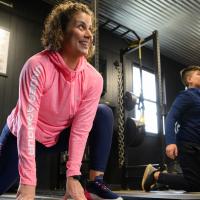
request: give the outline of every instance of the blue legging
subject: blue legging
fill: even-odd
[[[94,120],[92,129],[89,136],[90,158],[90,169],[96,170],[104,172],[106,167],[107,162],[109,155],[112,140],[113,128],[113,114],[111,109],[107,106],[103,104],[99,104],[96,115]],[[5,125],[3,130],[0,136],[0,195],[6,192],[16,181],[19,177],[18,170],[18,159],[17,144],[17,140],[15,136],[11,133],[7,125]],[[47,153],[62,152],[67,150],[70,131],[70,127],[61,132],[61,133],[57,144],[53,146],[48,148],[36,141],[36,157],[43,153]]]

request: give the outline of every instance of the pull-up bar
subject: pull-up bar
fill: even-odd
[[[154,62],[155,73],[156,81],[156,87],[157,95],[156,99],[157,99],[158,127],[158,131],[160,136],[160,140],[162,148],[162,153],[164,152],[163,149],[163,142],[164,122],[164,117],[165,117],[163,113],[164,104],[163,103],[163,93],[162,78],[161,71],[160,52],[160,48],[158,35],[158,31],[154,31],[151,35],[143,39],[136,40],[130,43],[128,47],[120,50],[120,61],[122,65],[122,73],[124,73],[125,67],[124,60],[124,56],[133,52],[142,47],[146,45],[146,43],[152,40],[153,44]],[[160,165],[164,164],[164,160],[162,160]],[[141,62],[140,65],[142,65]],[[124,87],[125,89],[125,84]]]
[[[126,31],[119,36],[123,37],[129,33],[130,33],[130,32],[134,34],[135,37],[139,40],[141,39],[139,35],[133,30],[132,30],[129,28],[125,26],[120,24],[117,22],[106,17],[101,14],[100,13],[99,18],[107,19],[105,20],[107,21],[102,24],[101,25],[100,27],[102,28],[109,24],[109,23],[113,23],[116,24],[116,27],[115,27],[109,31],[113,32],[115,31],[119,28],[124,28]]]
[[[149,36],[143,39],[136,40],[130,43],[130,44],[127,48],[123,49],[120,50],[120,55],[123,56],[132,52],[138,49],[139,47],[139,41],[140,43],[140,47],[143,47],[148,42],[154,38],[154,34],[155,34],[153,31],[152,35]],[[121,58],[120,56],[120,60],[121,62]]]

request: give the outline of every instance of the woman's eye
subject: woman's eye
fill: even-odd
[[[78,26],[80,30],[84,30],[84,26],[82,25],[80,25]]]

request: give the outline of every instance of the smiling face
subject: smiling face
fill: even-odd
[[[79,57],[88,55],[89,49],[91,47],[93,39],[92,28],[92,20],[91,16],[83,12],[79,12],[74,15],[73,16],[69,23],[68,22],[67,29],[65,35],[64,45],[63,47],[64,53],[68,56]]]
[[[195,87],[196,88],[200,88],[200,70],[196,70],[191,72],[190,73],[187,78],[188,87],[190,88]]]

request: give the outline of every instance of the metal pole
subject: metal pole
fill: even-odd
[[[158,123],[158,131],[160,140],[162,155],[161,164],[160,162],[162,168],[164,164],[164,122],[163,109],[164,111],[163,102],[163,95],[162,78],[161,66],[160,55],[160,47],[159,40],[158,31],[154,31],[153,34],[154,35],[153,39],[154,55],[154,59],[156,80],[157,102]]]

